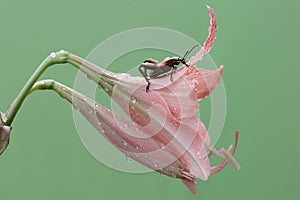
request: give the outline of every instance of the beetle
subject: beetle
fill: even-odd
[[[164,59],[164,60],[160,62],[151,58],[144,60],[142,64],[140,65],[138,69],[145,79],[147,83],[146,90],[147,94],[149,92],[151,81],[150,83],[150,79],[160,78],[170,74],[170,80],[172,83],[173,79],[173,74],[176,69],[177,69],[177,65],[182,64],[186,66],[187,67],[189,67],[189,65],[186,61],[186,57],[190,54],[192,50],[198,46],[199,45],[194,45],[190,50],[186,52],[182,58],[178,57],[174,57],[170,58],[168,57]],[[147,70],[151,70],[150,75],[148,75]]]

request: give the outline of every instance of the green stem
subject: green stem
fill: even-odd
[[[63,98],[72,103],[72,93],[76,92],[66,86],[60,83],[53,80],[42,80],[35,83],[30,90],[29,94],[35,91],[40,90],[52,90],[56,92],[58,94]]]
[[[107,78],[114,79],[114,73],[108,71],[93,64],[86,60],[68,52],[62,50],[56,53],[52,53],[43,61],[24,86],[21,91],[13,102],[9,107],[4,117],[3,115],[0,120],[2,120],[5,125],[10,126],[12,123],[17,113],[20,108],[26,97],[31,91],[32,86],[34,85],[39,78],[45,71],[49,67],[55,64],[69,63],[74,66],[80,70],[96,82],[98,83],[102,81],[103,78]]]
[[[18,111],[26,97],[28,93],[33,85],[47,68],[52,65],[58,63],[65,63],[66,61],[66,56],[62,57],[57,55],[59,53],[51,53],[40,65],[37,69],[32,75],[22,89],[16,98],[10,106],[7,111],[5,115],[6,116],[5,125],[10,126],[12,123]],[[60,54],[63,54],[62,50]]]

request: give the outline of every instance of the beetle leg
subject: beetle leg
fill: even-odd
[[[173,75],[176,69],[176,67],[174,65],[171,70],[170,79],[171,82],[173,82]]]
[[[142,63],[139,67],[138,69],[141,74],[142,74],[146,81],[147,82],[146,91],[148,94],[150,87],[150,83],[151,85],[150,79],[147,73],[147,69],[152,70],[156,69],[157,68],[158,68],[157,64],[151,63]]]

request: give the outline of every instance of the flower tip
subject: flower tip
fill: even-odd
[[[236,151],[238,143],[239,135],[239,131],[236,131],[235,133],[235,137],[234,148],[232,152],[232,155],[234,155]]]
[[[211,7],[207,4],[205,5],[207,9],[211,9]]]
[[[181,180],[184,184],[190,191],[191,192],[195,195],[196,195],[197,191],[196,184],[198,184],[194,181],[187,180],[185,179],[181,179]]]
[[[222,65],[218,68],[218,72],[222,75],[223,69],[224,69],[224,65]]]

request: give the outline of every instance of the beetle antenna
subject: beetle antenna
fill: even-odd
[[[194,49],[195,48],[200,45],[196,45],[194,46],[188,51],[184,54],[183,59],[187,59],[186,58]]]

